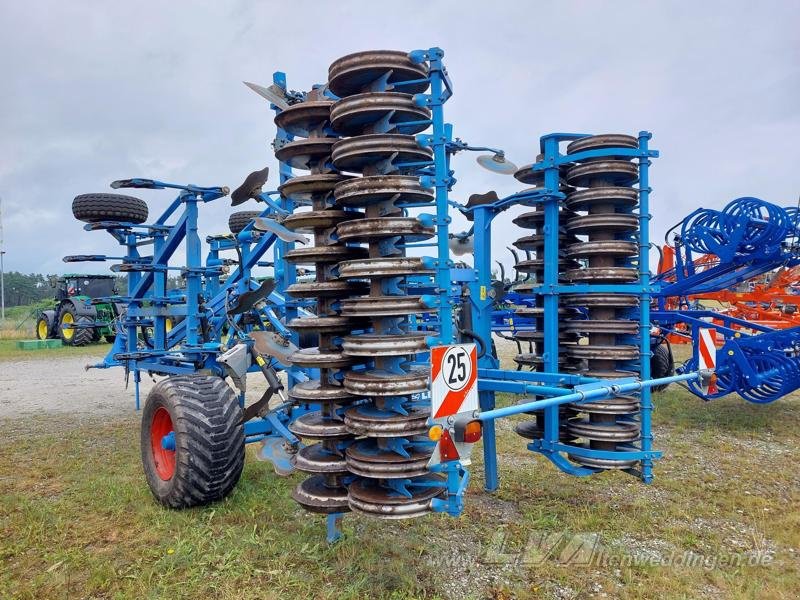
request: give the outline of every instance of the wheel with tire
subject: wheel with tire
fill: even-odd
[[[105,221],[126,222],[138,224],[146,221],[148,217],[148,207],[144,201],[135,197],[117,194],[95,193],[91,194],[83,194],[75,197],[72,204],[73,215],[78,220],[89,223]]]
[[[75,307],[71,304],[66,304],[61,310],[59,317],[59,334],[63,344],[74,346],[83,346],[92,342],[94,335],[94,328],[85,326],[92,323],[92,319],[86,316],[78,315]]]
[[[237,234],[243,230],[254,218],[258,217],[262,213],[259,211],[240,211],[232,213],[229,217],[229,229],[233,234]]]
[[[148,485],[155,498],[163,505],[178,509],[204,505],[225,498],[237,484],[243,468],[245,452],[242,412],[235,394],[221,377],[197,375],[167,377],[156,384],[148,395],[142,415],[141,440],[141,453],[143,466]]]
[[[42,340],[48,339],[50,335],[51,324],[45,315],[41,315],[37,321],[36,328],[36,335],[37,339]]]
[[[112,344],[115,342],[116,336],[117,335],[113,335],[109,334],[104,336],[106,342],[110,344]]]
[[[669,342],[664,340],[652,350],[651,365],[651,378],[658,378],[673,376],[675,372],[674,364],[674,360]],[[650,389],[654,392],[661,392],[667,388],[668,384],[655,386]]]

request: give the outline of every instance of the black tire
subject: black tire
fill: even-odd
[[[197,375],[167,377],[156,384],[148,395],[142,416],[141,439],[141,453],[143,466],[148,485],[156,500],[166,506],[179,509],[205,505],[220,500],[228,495],[239,480],[244,464],[245,450],[242,411],[235,394],[221,377]],[[168,414],[174,437],[173,470],[164,467],[170,456],[157,454],[164,416],[161,408]]]
[[[37,339],[42,340],[50,338],[51,324],[46,316],[42,315],[37,321],[36,328],[36,335]]]
[[[664,340],[652,350],[651,365],[651,378],[655,378],[668,377],[674,375],[675,371],[674,364],[674,360],[669,342]],[[661,392],[667,388],[668,384],[651,387],[651,392]]]
[[[92,323],[92,319],[87,316],[78,316],[75,308],[71,303],[67,303],[62,308],[59,314],[58,325],[58,333],[64,345],[75,346],[83,346],[92,342],[94,337],[95,332],[94,328],[84,327],[79,326]],[[79,327],[68,328],[64,328],[65,320]]]
[[[83,222],[92,223],[103,221],[128,222],[137,224],[145,222],[148,217],[148,206],[143,200],[130,196],[115,194],[94,193],[96,194],[83,194],[75,197],[72,204],[72,211],[75,218]]]
[[[229,217],[229,229],[232,233],[237,234],[243,230],[254,218],[258,217],[262,213],[259,211],[241,211],[232,213]]]
[[[115,342],[116,336],[117,335],[105,335],[105,341],[110,344],[112,344]]]

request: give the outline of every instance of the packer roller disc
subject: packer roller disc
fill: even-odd
[[[331,264],[336,263],[342,260],[351,260],[358,257],[363,257],[367,256],[367,250],[363,248],[339,245],[335,245],[325,246],[321,246],[301,247],[292,249],[285,254],[284,259],[293,264]]]
[[[323,416],[319,411],[304,414],[288,425],[290,431],[299,437],[317,439],[333,439],[346,438],[350,435],[344,421]]]
[[[345,456],[341,454],[337,454],[327,449],[321,444],[315,444],[301,448],[293,458],[294,466],[301,471],[311,473],[345,473],[348,471]]]
[[[351,177],[336,173],[316,173],[318,174],[305,175],[294,177],[288,180],[277,188],[279,192],[284,198],[291,199],[305,204],[310,202],[312,195],[320,195],[324,197],[332,193],[336,185],[352,178]]]
[[[427,333],[408,332],[410,333],[392,334],[376,333],[345,336],[343,340],[342,347],[345,354],[352,356],[374,357],[383,356],[399,356],[426,352],[428,348],[426,340]]]
[[[376,439],[364,439],[356,442],[347,448],[346,455],[346,462],[348,470],[358,476],[387,479],[424,476],[428,473],[427,465],[432,453],[432,448],[424,451],[414,447],[407,447],[409,457],[405,457],[391,450],[381,448]]]
[[[418,257],[403,257],[391,257],[369,258],[357,260],[347,260],[339,264],[340,277],[345,278],[401,277],[409,275],[433,273],[434,269],[428,269],[424,267],[422,259]]]
[[[567,145],[567,154],[573,154],[583,151],[614,148],[638,149],[638,138],[624,134],[601,134],[599,135],[589,136],[573,141]]]
[[[369,286],[366,282],[333,280],[319,282],[304,282],[292,284],[287,288],[286,293],[292,297],[301,298],[340,298],[369,293]]]
[[[572,186],[578,187],[611,186],[631,186],[638,182],[638,165],[622,160],[602,160],[604,161],[588,162],[570,168],[567,174],[567,182]]]
[[[413,84],[397,86],[397,91],[412,94],[424,92],[429,87],[427,65],[423,63],[418,64],[411,61],[407,53],[400,51],[380,50],[358,52],[339,58],[330,65],[328,73],[328,87],[333,94],[340,97],[350,96],[369,89],[380,80],[391,86],[397,83],[415,81]]]
[[[325,514],[349,512],[348,491],[344,486],[328,486],[325,474],[319,474],[311,477],[300,483],[292,492],[292,498],[304,508],[310,512]]]
[[[356,325],[356,321],[350,317],[338,315],[322,316],[324,317],[307,316],[299,317],[291,320],[288,325],[291,330],[299,331],[321,333],[335,333],[349,331]]]
[[[422,301],[421,296],[364,296],[362,297],[346,299],[341,301],[341,315],[357,317],[371,317],[398,316],[424,313],[430,310]]]
[[[406,416],[392,411],[381,409],[372,403],[355,405],[345,411],[344,420],[348,431],[356,435],[363,435],[375,438],[405,437],[426,434],[428,429],[427,425],[428,411],[421,409],[411,409]]]
[[[396,373],[378,370],[374,370],[367,372],[349,372],[345,375],[344,386],[349,393],[360,396],[406,396],[427,391],[429,377],[427,372],[413,371],[402,373]]]
[[[337,141],[337,138],[311,138],[295,140],[284,145],[275,152],[276,159],[282,162],[288,163],[291,167],[303,170],[310,170],[317,164],[326,162],[330,156],[334,145]]]
[[[632,257],[638,255],[639,250],[637,242],[617,240],[600,240],[589,242],[580,242],[566,246],[565,255],[571,258],[588,258],[600,255],[615,257]]]
[[[348,138],[337,141],[332,147],[332,160],[335,167],[340,170],[359,173],[370,167],[376,167],[381,163],[389,161],[394,165],[401,163],[420,163],[429,162],[433,159],[432,149],[419,146],[415,137],[410,135],[392,134],[372,134]],[[417,165],[411,168],[419,168]]]
[[[294,365],[303,368],[328,368],[328,369],[349,367],[358,362],[355,358],[345,355],[339,351],[331,350],[321,350],[317,347],[311,347],[309,348],[303,348],[293,353],[289,358],[290,362]]]
[[[588,210],[593,206],[597,205],[622,206],[629,209],[635,207],[638,203],[639,193],[637,189],[628,187],[595,187],[572,192],[567,197],[565,203],[568,210],[573,211],[581,211]]]
[[[638,219],[637,215],[607,213],[609,214],[592,214],[573,217],[566,223],[565,228],[568,233],[577,234],[577,235],[599,233],[603,234],[608,233],[616,233],[634,231],[638,230]]]
[[[294,385],[289,391],[289,396],[295,400],[302,402],[332,402],[342,404],[347,404],[357,399],[354,395],[350,394],[344,387],[330,384],[323,385],[319,380],[310,380]]]
[[[580,465],[587,467],[605,470],[614,469],[626,469],[635,467],[638,461],[630,459],[615,459],[580,456],[568,453],[567,455],[570,460]],[[575,446],[584,448],[586,446],[582,444],[574,444]]]
[[[362,207],[381,202],[393,201],[395,206],[401,207],[405,204],[415,204],[432,202],[434,198],[434,189],[423,187],[416,176],[398,175],[374,175],[357,178],[352,178],[338,184],[334,190],[334,197],[337,205],[344,207]]]
[[[333,101],[327,100],[320,100],[314,101],[308,100],[290,106],[276,115],[274,121],[277,127],[283,129],[291,135],[306,138],[311,137],[313,133],[319,131],[330,119]]]
[[[348,221],[352,221],[363,217],[363,214],[357,212],[331,209],[319,210],[301,212],[297,212],[285,218],[282,224],[288,229],[294,231],[307,233],[322,229],[330,229],[341,223]]]
[[[416,105],[411,94],[392,92],[371,92],[346,97],[336,102],[330,113],[333,130],[344,135],[351,135],[369,132],[379,125],[384,128],[382,132],[398,131],[399,126],[402,133],[414,135],[428,128],[431,115],[430,109]]]
[[[412,242],[425,240],[435,236],[435,227],[425,227],[417,217],[380,217],[378,218],[368,218],[346,222],[338,226],[337,235],[340,240],[347,242],[367,242],[398,236],[403,236],[406,242]]]
[[[441,484],[441,486],[429,487],[413,486],[410,498],[382,485],[379,480],[366,478],[358,479],[349,486],[349,507],[354,511],[385,519],[398,519],[411,518],[428,514],[431,510],[431,500],[444,494],[444,480],[440,477],[431,474],[413,479],[414,483],[435,484]]]

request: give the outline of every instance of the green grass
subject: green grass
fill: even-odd
[[[112,344],[102,343],[96,343],[78,347],[64,346],[54,348],[31,350],[22,350],[16,347],[16,339],[0,339],[0,364],[7,361],[22,360],[52,359],[61,357],[95,355],[106,355]]]
[[[303,477],[278,478],[267,463],[255,461],[251,448],[242,479],[230,498],[213,506],[180,512],[163,509],[152,500],[140,470],[137,415],[111,422],[71,423],[48,418],[0,424],[0,598],[88,598],[284,598],[537,597],[582,598],[590,595],[625,598],[795,598],[800,596],[800,523],[797,437],[800,399],[792,397],[767,406],[754,406],[732,397],[705,404],[677,387],[657,397],[655,416],[656,446],[666,453],[656,466],[656,482],[649,487],[620,472],[580,479],[561,474],[545,460],[528,452],[508,420],[499,422],[500,492],[484,494],[478,451],[464,515],[457,519],[436,515],[411,521],[387,522],[351,515],[345,519],[345,539],[332,547],[325,543],[323,518],[303,513],[289,497],[290,489]],[[620,559],[644,555],[662,557],[690,552],[712,559],[766,553],[770,564],[729,566],[562,564],[563,554],[533,549],[534,532],[552,536],[597,534],[607,556]]]

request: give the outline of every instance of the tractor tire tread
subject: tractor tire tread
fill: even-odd
[[[75,218],[86,223],[92,223],[104,221],[111,221],[128,222],[138,224],[146,221],[148,217],[148,207],[144,201],[135,197],[117,194],[93,193],[79,195],[74,198],[72,205],[72,211]]]
[[[150,487],[157,500],[168,507],[180,509],[204,505],[223,499],[233,490],[241,475],[244,463],[244,429],[242,423],[242,411],[235,394],[222,378],[202,375],[169,376],[156,384],[148,396],[148,403],[154,398],[162,397],[161,407],[165,405],[172,415],[178,454],[175,473],[165,494],[158,494],[151,483]],[[149,484],[157,474],[149,470],[150,434],[145,425],[149,412],[146,407],[143,417],[142,436],[142,459]]]

